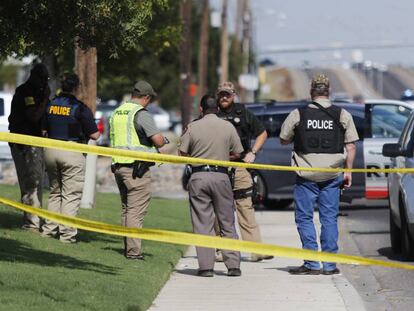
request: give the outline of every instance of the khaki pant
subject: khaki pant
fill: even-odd
[[[249,198],[244,198],[235,200],[236,206],[237,216],[242,240],[249,241],[257,242],[261,242],[261,235],[260,230],[255,218],[255,211],[253,207],[252,198],[248,197]],[[235,168],[235,177],[233,190],[245,189],[249,188],[253,186],[253,181],[250,173],[244,168]]]
[[[10,147],[16,170],[21,194],[21,202],[24,204],[35,207],[40,208],[42,204],[42,190],[44,166],[43,155],[43,150],[42,148],[16,144],[12,143]],[[25,212],[23,222],[23,228],[28,229],[40,229],[40,221],[39,217]]]
[[[82,195],[84,182],[85,160],[85,156],[81,153],[45,148],[45,161],[50,184],[50,192],[48,204],[48,210],[54,212],[70,216],[76,216],[78,211]],[[55,236],[59,234],[60,240],[72,242],[77,240],[75,238],[78,229],[59,224],[46,220],[42,228],[45,235],[51,235]]]
[[[194,233],[215,236],[214,224],[216,218],[220,228],[220,236],[234,239],[238,239],[235,225],[234,204],[233,195],[229,178],[226,174],[214,172],[199,172],[192,175],[189,181],[189,195],[193,228]],[[215,258],[215,250],[210,248],[196,247],[198,261],[200,270],[213,269]],[[234,251],[222,250],[223,260],[228,269],[240,267],[240,252]]]
[[[132,168],[128,167],[121,167],[115,170],[115,178],[120,192],[122,205],[122,218],[121,216],[122,225],[126,227],[137,228],[142,228],[145,215],[146,215],[151,196],[151,175],[149,171],[144,174],[142,178],[132,179]],[[142,254],[141,239],[135,238],[124,238],[125,252],[125,256],[133,256]]]

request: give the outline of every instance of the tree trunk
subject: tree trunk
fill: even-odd
[[[51,90],[51,97],[52,99],[60,85],[59,76],[59,67],[57,61],[56,56],[52,54],[46,54],[44,57],[43,63],[45,64],[48,69],[49,73],[50,80],[49,82],[49,86]]]
[[[180,16],[182,20],[183,27],[183,31],[182,38],[180,46],[180,94],[181,104],[182,126],[184,130],[190,121],[192,110],[192,104],[191,97],[189,92],[189,88],[191,81],[191,13],[192,7],[191,0],[181,0],[180,7]]]
[[[75,49],[75,71],[78,75],[80,80],[80,86],[78,92],[77,97],[87,105],[92,111],[94,113],[96,109],[97,87],[97,52],[96,48],[90,48],[86,50],[82,50],[78,45]]]
[[[207,89],[208,52],[209,44],[209,13],[210,15],[209,6],[209,0],[203,0],[202,5],[202,20],[200,30],[200,42],[198,60],[198,85],[199,83],[198,92],[198,97],[200,98],[206,93]]]

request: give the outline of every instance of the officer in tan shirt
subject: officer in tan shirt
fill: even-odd
[[[356,150],[354,142],[359,139],[352,117],[346,110],[332,105],[329,100],[329,79],[323,75],[317,75],[311,80],[311,92],[312,103],[305,107],[292,111],[282,125],[280,139],[282,144],[294,143],[294,149],[292,157],[292,166],[301,167],[340,168],[352,168]],[[336,253],[338,249],[338,231],[337,218],[339,207],[340,186],[350,187],[352,183],[352,173],[341,173],[297,171],[297,180],[294,190],[295,212],[295,219],[302,244],[304,249],[318,250],[318,246],[313,219],[314,206],[317,201],[319,208],[319,216],[322,227],[320,239],[322,251]],[[320,274],[320,263],[313,261],[305,261],[304,265],[290,270],[291,274]],[[340,273],[336,267],[335,263],[323,262],[323,269],[322,273],[328,275]]]
[[[220,236],[227,238],[238,239],[235,226],[234,202],[232,188],[226,167],[202,165],[200,166],[192,166],[192,174],[189,181],[189,193],[192,223],[194,233],[215,236],[214,224],[216,216],[220,226]],[[217,110],[217,104],[214,97],[205,94],[201,100],[200,106],[202,118],[189,124],[188,128],[181,138],[181,144],[179,148],[180,154],[198,158],[203,158],[215,160],[228,161],[239,157],[243,149],[240,139],[234,127],[228,122],[220,119],[216,116]],[[198,276],[210,277],[214,275],[215,250],[210,248],[196,247],[199,266]],[[228,271],[228,276],[240,276],[240,252],[223,250],[223,259]]]

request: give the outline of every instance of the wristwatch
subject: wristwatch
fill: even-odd
[[[252,149],[251,152],[252,153],[255,155],[256,155],[257,151],[254,149]]]

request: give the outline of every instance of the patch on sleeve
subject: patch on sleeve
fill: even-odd
[[[25,97],[24,99],[26,107],[27,106],[35,105],[35,102],[34,97]]]

